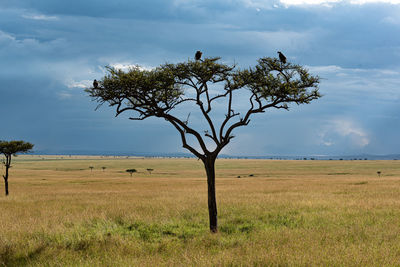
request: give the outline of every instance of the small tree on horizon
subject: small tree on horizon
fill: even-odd
[[[135,169],[127,169],[126,172],[128,172],[132,178],[132,174],[137,172],[137,170]]]
[[[8,184],[9,172],[9,168],[11,168],[11,162],[12,156],[17,156],[17,153],[26,153],[30,151],[33,147],[34,145],[30,143],[22,141],[1,141],[0,139],[0,154],[4,154],[5,158],[2,162],[5,167],[5,173],[3,176],[5,184],[5,195],[7,196],[9,195]]]
[[[116,116],[129,111],[131,120],[142,120],[152,117],[162,118],[170,123],[178,132],[181,138],[182,146],[193,154],[203,162],[207,176],[209,223],[211,232],[218,232],[217,215],[217,208],[215,190],[215,162],[220,152],[234,137],[233,132],[236,128],[247,126],[254,114],[263,113],[270,108],[289,110],[289,103],[302,104],[307,104],[320,97],[318,90],[319,77],[310,75],[306,69],[301,66],[287,62],[282,62],[278,59],[266,57],[259,59],[256,67],[240,70],[234,65],[222,64],[218,57],[173,64],[164,64],[151,70],[134,67],[127,72],[107,66],[108,74],[100,80],[96,86],[86,89],[92,99],[97,101],[101,104],[106,103],[116,108]],[[190,117],[197,107],[196,120],[202,117],[207,128],[201,131],[196,130]],[[219,107],[222,103],[226,103],[225,114],[220,120],[215,119],[217,113],[212,113],[217,103]],[[182,108],[190,106],[191,114],[186,111],[183,115]],[[240,109],[246,101],[248,105],[244,111]],[[237,101],[241,101],[237,110]]]

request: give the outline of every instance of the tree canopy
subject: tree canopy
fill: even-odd
[[[156,68],[149,70],[137,66],[132,68],[127,72],[115,68],[107,67],[108,74],[100,81],[98,87],[86,89],[90,96],[101,104],[105,103],[116,107],[116,116],[130,110],[130,120],[143,120],[150,117],[160,117],[168,121],[178,130],[181,135],[183,146],[199,158],[203,158],[209,153],[218,154],[224,146],[226,146],[233,137],[232,132],[235,128],[248,125],[251,115],[264,112],[267,108],[289,109],[288,103],[306,104],[320,97],[318,90],[319,77],[311,75],[304,67],[290,63],[282,64],[279,59],[266,57],[260,59],[255,67],[242,70],[233,65],[221,63],[219,57],[214,58],[206,58],[201,61],[191,61],[174,64],[164,64]],[[172,114],[173,110],[180,105],[189,102],[197,106],[207,122],[209,129],[204,131],[204,136],[211,138],[216,145],[214,151],[209,151],[200,133],[191,127],[184,119]],[[227,109],[224,119],[218,129],[211,119],[210,115],[214,102],[222,98],[227,99]],[[248,99],[249,109],[244,113],[235,112],[232,106],[235,92],[241,89],[245,89],[250,93]],[[193,145],[188,144],[186,137],[188,134],[194,136],[200,145],[201,150],[196,150]],[[218,93],[212,95],[209,85],[222,84]]]
[[[18,153],[24,153],[28,152],[32,149],[34,145],[28,142],[20,141],[4,141],[0,140],[0,154],[4,154],[6,157],[9,156],[14,155],[14,156]]]

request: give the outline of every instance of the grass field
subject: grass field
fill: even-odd
[[[400,266],[400,161],[309,161],[235,160],[222,159],[217,161],[217,198],[219,213],[219,234],[210,234],[208,230],[207,187],[202,163],[194,159],[163,159],[39,156],[20,156],[15,158],[10,173],[10,196],[5,198],[3,182],[0,187],[0,266],[260,266]],[[133,167],[139,171],[131,177],[125,170]],[[151,175],[146,168],[154,169]]]

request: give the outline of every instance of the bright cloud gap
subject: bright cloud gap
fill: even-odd
[[[39,20],[49,21],[52,20],[58,20],[58,17],[54,16],[49,16],[37,14],[23,14],[22,17],[26,19]]]

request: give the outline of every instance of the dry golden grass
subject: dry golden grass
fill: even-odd
[[[0,206],[0,266],[239,266],[399,266],[400,259],[400,170],[398,161],[282,161],[260,160],[228,160],[222,159],[217,161],[217,195],[220,233],[209,234],[205,174],[201,162],[193,159],[144,159],[140,158],[60,157],[21,156],[16,158],[10,173],[10,197],[5,197],[1,185]],[[134,168],[138,170],[131,179],[125,169]],[[150,176],[147,168],[155,169]],[[377,171],[382,171],[381,177],[377,176]]]

